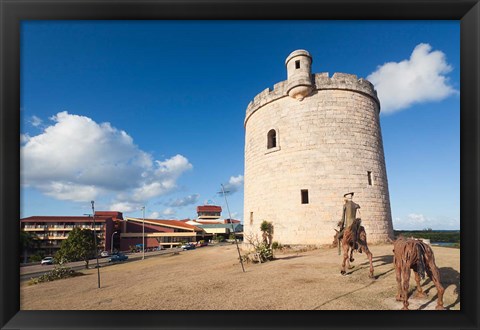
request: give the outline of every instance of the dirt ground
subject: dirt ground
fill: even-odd
[[[276,260],[261,264],[247,263],[242,273],[235,244],[229,245],[204,247],[169,255],[157,256],[101,268],[101,289],[97,287],[97,269],[85,270],[83,276],[32,285],[22,282],[20,290],[21,310],[391,310],[401,309],[402,303],[395,301],[396,283],[392,262],[392,245],[370,245],[373,255],[375,279],[368,278],[368,260],[364,254],[355,254],[354,268],[350,269],[347,276],[340,275],[341,258],[336,249],[324,248],[302,252],[275,253]],[[460,310],[460,249],[433,247],[442,282],[445,288],[444,303],[446,309]],[[428,278],[422,282],[428,297],[420,299],[409,298],[411,309],[431,310],[435,308],[437,296],[436,288]],[[410,293],[414,290],[415,283],[412,277],[410,284]]]

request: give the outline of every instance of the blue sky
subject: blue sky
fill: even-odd
[[[223,183],[230,192],[227,198],[233,218],[243,219],[244,120],[246,107],[253,97],[264,89],[286,79],[284,60],[295,49],[307,49],[313,57],[312,72],[344,72],[367,78],[376,85],[382,105],[381,120],[394,229],[459,229],[460,219],[460,105],[459,98],[460,52],[459,21],[23,21],[21,27],[21,216],[44,215],[79,215],[91,212],[90,200],[95,200],[95,210],[118,210],[129,216],[141,216],[141,206],[146,205],[146,217],[177,219],[194,218],[196,207],[208,201],[222,206],[227,217],[225,202],[219,192]]]

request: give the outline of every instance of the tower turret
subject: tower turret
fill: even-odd
[[[300,100],[302,100],[311,93],[313,86],[311,76],[311,68],[312,58],[308,51],[304,50],[294,50],[287,58],[285,62],[287,70],[287,92],[290,97]]]

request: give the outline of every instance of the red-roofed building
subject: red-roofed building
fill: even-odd
[[[197,206],[197,215],[199,220],[206,220],[219,219],[221,216],[222,209],[220,206],[210,205],[204,205],[200,206]]]
[[[142,235],[145,231],[145,249],[160,247],[169,248],[178,246],[185,242],[196,242],[204,237],[204,230],[198,227],[186,223],[185,220],[166,220],[154,219],[126,218],[122,230],[120,248],[123,251],[129,250],[133,247],[143,244]]]
[[[73,228],[77,227],[85,229],[89,229],[93,230],[93,218],[90,216],[31,216],[20,220],[20,224],[21,230],[35,234],[38,240],[40,240],[39,249],[46,255],[54,255],[56,251],[60,248],[62,241],[66,239]],[[97,242],[100,250],[110,250],[112,243],[112,238],[114,232],[120,232],[120,223],[123,219],[122,212],[96,211],[95,214],[95,230],[100,240]],[[119,241],[114,238],[113,247],[118,249]]]

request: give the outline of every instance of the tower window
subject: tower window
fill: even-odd
[[[308,190],[304,189],[305,190],[301,190],[301,203],[304,204],[308,204],[309,202]]]
[[[277,135],[275,130],[273,129],[269,131],[267,135],[267,149],[274,148],[277,146]]]
[[[371,171],[367,171],[367,173],[368,185],[371,186],[373,185],[373,180],[372,173]]]
[[[296,60],[295,63],[295,69],[299,69],[300,67],[300,60]]]
[[[250,212],[250,225],[254,224],[253,223],[253,212]]]

